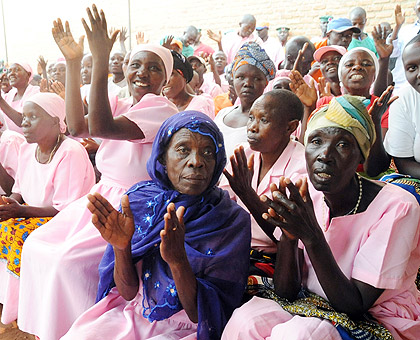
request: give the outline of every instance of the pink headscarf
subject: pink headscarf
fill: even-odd
[[[30,75],[28,82],[29,83],[33,78],[33,71],[31,67],[28,63],[20,62],[15,62],[12,64],[17,64],[22,67],[25,71],[29,73]]]
[[[131,52],[129,63],[130,64],[131,64],[133,57],[139,52],[143,51],[147,51],[152,52],[158,55],[162,60],[164,64],[165,68],[166,76],[166,80],[169,81],[173,68],[173,58],[171,53],[170,50],[162,46],[153,44],[138,44]]]
[[[52,117],[58,117],[60,121],[60,130],[63,134],[66,130],[66,125],[64,121],[65,119],[65,102],[61,97],[56,94],[52,93],[37,93],[29,98],[26,102],[32,102],[38,105]]]

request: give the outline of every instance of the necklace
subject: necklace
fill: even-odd
[[[356,214],[358,210],[363,194],[362,180],[361,176],[357,173],[356,173],[359,185],[359,194],[358,199],[354,208],[344,215],[342,216],[347,216],[352,214]],[[325,215],[325,205],[327,205],[325,199],[325,195],[323,199],[324,200],[323,211],[323,212],[324,231],[328,231],[327,230]]]
[[[60,144],[61,140],[61,138],[62,134],[60,132],[57,139],[57,141],[54,147],[51,151],[48,160],[45,162],[41,162],[40,159],[40,150],[39,145],[37,146],[36,153],[36,159],[39,163],[43,164],[47,164],[51,162],[52,159]]]

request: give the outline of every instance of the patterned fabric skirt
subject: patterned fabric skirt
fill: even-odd
[[[28,236],[35,230],[50,220],[53,217],[43,217],[41,218],[13,218],[0,223],[0,260],[7,262],[7,270],[18,277],[20,276],[20,272],[21,254],[23,245]]]
[[[263,252],[253,249],[251,249],[250,254],[250,264],[249,273],[246,291],[243,302],[247,302],[251,298],[256,295],[259,296],[259,292],[274,288],[273,282],[273,278],[275,263],[276,254],[271,254]]]
[[[263,293],[261,290],[259,296],[270,299],[277,302],[284,310],[294,315],[313,317],[329,320],[336,328],[343,340],[390,340],[394,339],[389,331],[368,315],[364,315],[364,319],[355,321],[351,319],[344,313],[336,312],[329,303],[328,301],[317,295],[303,290],[299,293],[298,299],[292,302],[289,301],[276,295],[273,290],[267,289]]]
[[[391,173],[393,174],[388,174],[380,178],[380,181],[391,183],[400,187],[411,193],[417,200],[420,205],[420,180],[412,177],[408,175],[405,175],[397,173]]]

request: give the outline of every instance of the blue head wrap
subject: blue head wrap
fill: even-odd
[[[164,215],[170,202],[174,202],[176,207],[185,206],[184,223],[186,228],[184,245],[190,265],[197,278],[198,339],[219,339],[226,323],[234,309],[239,305],[245,288],[248,272],[250,240],[250,215],[232,201],[226,192],[215,186],[225,165],[226,161],[222,134],[212,120],[202,113],[193,111],[185,111],[172,116],[164,122],[156,136],[147,168],[152,181],[139,182],[127,191],[135,223],[135,230],[132,240],[132,251],[133,263],[143,260],[141,277],[143,284],[143,316],[151,322],[166,319],[182,309],[169,266],[161,257],[159,247],[161,241],[160,232],[164,227]],[[200,195],[194,196],[182,194],[174,190],[162,164],[159,160],[165,152],[173,135],[182,128],[186,128],[193,132],[208,136],[214,141],[216,148],[216,162],[212,180],[207,190]],[[105,297],[113,286],[114,255],[112,246],[108,245],[99,267],[100,280],[98,288],[97,301]]]

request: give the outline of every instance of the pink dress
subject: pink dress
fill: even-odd
[[[203,84],[201,85],[200,89],[203,93],[208,95],[212,98],[214,99],[217,96],[223,93],[223,91],[221,87],[213,81],[207,78],[204,78]]]
[[[211,118],[213,120],[215,117],[215,113],[214,102],[211,97],[209,97],[202,95],[198,95],[200,96],[194,96],[193,98],[185,110],[193,110],[201,112],[205,114]]]
[[[319,225],[323,228],[325,237],[340,268],[347,277],[361,281],[384,291],[368,312],[391,332],[395,340],[414,340],[419,338],[420,330],[420,294],[417,290],[414,282],[420,261],[420,230],[419,226],[420,216],[420,209],[414,197],[399,187],[389,184],[382,188],[365,212],[333,218],[328,225],[328,209],[322,198],[313,201]],[[224,332],[222,339],[269,339],[273,340],[284,339],[341,339],[337,331],[329,321],[308,317],[294,316],[286,312],[274,301],[255,297],[235,311]],[[303,284],[308,290],[326,298],[305,251],[305,262],[308,272]]]
[[[26,139],[20,134],[11,130],[7,130],[2,133],[0,140],[0,163],[11,177],[15,178],[17,170],[18,162],[18,155],[20,146]],[[0,194],[3,195],[4,193],[3,189],[0,186]]]
[[[222,47],[227,57],[227,62],[228,64],[232,63],[238,51],[242,46],[244,44],[248,42],[255,42],[262,46],[262,41],[256,33],[252,33],[249,37],[243,38],[239,35],[237,31],[227,33],[227,34],[223,36],[222,41]]]
[[[285,176],[292,179],[293,182],[307,174],[306,167],[304,146],[298,142],[291,140],[277,160],[258,185],[257,183],[261,164],[261,154],[251,149],[248,143],[243,143],[245,153],[248,160],[253,153],[254,155],[254,173],[251,184],[253,188],[259,196],[264,194],[271,198],[271,192],[269,187],[271,183],[278,183],[280,176]],[[276,245],[265,233],[251,215],[251,232],[252,236],[251,243],[252,248],[269,253],[276,253]],[[230,187],[228,181],[223,174],[219,187],[223,189],[228,190],[232,199],[236,200],[241,207],[248,211],[244,204],[234,193]],[[229,161],[226,168],[231,174],[231,165]]]
[[[56,340],[65,334],[77,317],[94,304],[96,296],[99,275],[97,269],[107,244],[91,222],[91,214],[86,207],[88,198],[82,197],[62,211],[43,227],[33,232],[23,248],[18,324],[21,330],[37,335],[43,340]],[[164,97],[147,94],[134,106],[127,100],[118,101],[117,106],[111,105],[114,116],[123,115],[138,125],[145,135],[145,139],[130,141],[104,139],[97,153],[96,162],[98,169],[102,174],[101,180],[91,189],[91,193],[97,192],[104,196],[115,208],[119,207],[121,196],[136,182],[149,179],[146,167],[147,160],[150,155],[154,138],[163,121],[177,112],[176,107]]]
[[[197,324],[190,321],[185,311],[182,310],[165,320],[150,322],[142,316],[143,308],[143,281],[139,279],[139,291],[133,300],[127,302],[120,294],[115,286],[106,297],[93,306],[79,317],[74,323],[67,334],[60,339],[64,340],[83,339],[83,340],[110,339],[126,340],[161,339],[171,339],[192,340],[196,339],[197,329]],[[142,261],[139,261],[136,265],[140,278],[142,273]]]
[[[95,177],[93,167],[85,150],[81,144],[67,137],[62,143],[49,164],[42,164],[36,161],[35,156],[37,144],[29,144],[25,142],[20,146],[18,169],[16,175],[16,180],[11,192],[20,194],[25,202],[29,205],[38,207],[53,206],[56,210],[61,211],[72,202],[87,194],[95,183]],[[6,267],[5,262],[1,262],[0,271],[0,290],[2,298],[1,303],[3,303],[2,322],[6,324],[16,320],[17,314],[19,295],[19,284],[20,280],[17,277],[6,272]],[[38,231],[46,226],[45,225],[37,229]]]
[[[22,113],[23,106],[26,101],[33,95],[39,92],[39,86],[33,86],[29,84],[26,89],[23,96],[20,100],[14,101],[15,96],[17,93],[17,89],[13,88],[6,94],[4,98],[7,103],[15,110]],[[22,133],[22,128],[17,126],[1,109],[0,113],[3,117],[6,123],[8,129],[21,133]]]

